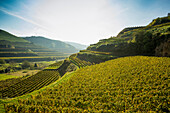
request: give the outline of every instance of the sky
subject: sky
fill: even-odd
[[[108,38],[112,36],[116,36],[123,28],[128,27],[140,26],[144,26],[150,23],[155,18],[167,16],[168,13],[170,13],[170,0],[0,0],[0,28],[17,36],[43,36],[52,39],[64,41],[68,41],[75,42],[87,45],[97,43],[100,39],[104,39]]]

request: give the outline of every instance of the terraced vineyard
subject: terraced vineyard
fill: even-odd
[[[69,60],[80,68],[81,67],[83,67],[91,65],[92,63],[84,61],[85,60],[81,60],[75,56],[77,54],[74,54],[70,56],[69,59]]]
[[[64,61],[62,60],[63,61],[59,61],[50,65],[46,68],[44,69],[57,69],[62,65]]]
[[[2,98],[9,97],[10,97],[10,98],[19,96],[23,95],[27,93],[29,93],[35,90],[37,90],[43,87],[44,86],[48,85],[53,82],[57,80],[60,76],[60,75],[56,69],[56,71],[52,70],[53,71],[47,70],[49,71],[46,70],[42,71],[41,71],[36,74],[25,79],[21,81],[16,83],[16,84],[10,86],[0,91],[0,94]]]
[[[99,64],[85,67],[78,70],[73,74],[69,80],[53,87],[45,90],[36,95],[32,95],[30,98],[24,99],[19,99],[17,103],[13,103],[5,104],[5,108],[6,112],[18,112],[23,113],[27,112],[31,113],[38,112],[48,113],[63,112],[93,112],[91,113],[100,112],[108,113],[115,112],[166,112],[170,112],[169,107],[169,96],[170,88],[169,90],[170,64],[170,58],[163,57],[151,57],[137,56],[135,57],[130,57],[120,58],[113,60],[108,61],[104,63]]]

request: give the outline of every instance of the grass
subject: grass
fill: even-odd
[[[12,78],[17,78],[18,76],[11,75],[5,74],[0,74],[0,80],[4,80]]]

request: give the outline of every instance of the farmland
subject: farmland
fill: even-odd
[[[34,95],[27,99],[19,99],[17,103],[10,103],[5,105],[6,111],[29,112],[58,112],[56,111],[65,112],[137,112],[141,111],[145,112],[149,111],[162,112],[168,112],[168,91],[169,93],[168,84],[169,74],[170,70],[169,66],[170,60],[169,58],[163,58],[140,56],[136,56],[134,57],[126,57],[108,61],[104,63],[99,64],[85,67],[78,70],[65,82],[61,84],[57,84],[53,87],[45,90]]]

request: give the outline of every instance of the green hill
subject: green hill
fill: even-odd
[[[167,17],[159,18],[153,20],[148,26],[153,26],[161,24],[168,23],[170,22],[170,16]]]
[[[60,56],[64,57],[68,55],[63,53],[65,52],[59,52],[53,49],[53,50],[46,47],[44,47],[40,46],[22,38],[15,36],[3,30],[0,30],[0,59],[2,58],[7,60],[7,61],[15,60],[16,62],[26,60],[32,61],[35,57],[39,57],[39,60],[47,60],[51,59],[46,57],[54,57]],[[17,59],[20,58],[20,61]],[[45,56],[46,58],[44,59]],[[53,60],[52,58],[51,60]]]
[[[55,84],[55,86],[46,89],[26,99],[18,99],[18,102],[13,103],[5,104],[5,108],[6,112],[54,112],[103,112],[107,113],[116,112],[170,112],[168,103],[169,101],[169,91],[170,91],[168,86],[169,82],[169,77],[168,73],[170,72],[169,68],[170,62],[170,58],[162,57],[154,57],[138,56],[133,57],[128,57],[120,58],[108,61],[104,63],[99,64],[85,67],[78,70],[72,74],[71,78],[61,84]]]
[[[97,63],[112,59],[113,58],[128,56],[142,55],[153,56],[170,56],[170,17],[164,17],[162,18],[158,18],[153,20],[150,24],[146,26],[136,27],[129,27],[124,29],[115,37],[111,37],[107,39],[103,39],[99,41],[99,42],[95,44],[91,44],[87,49],[77,53],[77,57],[83,60],[84,60]],[[103,55],[105,51],[106,55]],[[94,60],[98,58],[98,61]],[[99,53],[101,52],[102,54]],[[108,55],[106,54],[109,53]]]
[[[29,41],[25,40],[24,39],[13,35],[5,31],[0,29],[0,40],[2,40],[12,42],[24,42],[31,43]]]
[[[33,36],[31,37],[25,37],[24,39],[29,41],[35,44],[43,47],[48,48],[52,50],[55,50],[60,52],[69,53],[74,53],[79,51],[74,47],[68,44],[58,40],[52,40],[44,37],[38,36]]]

